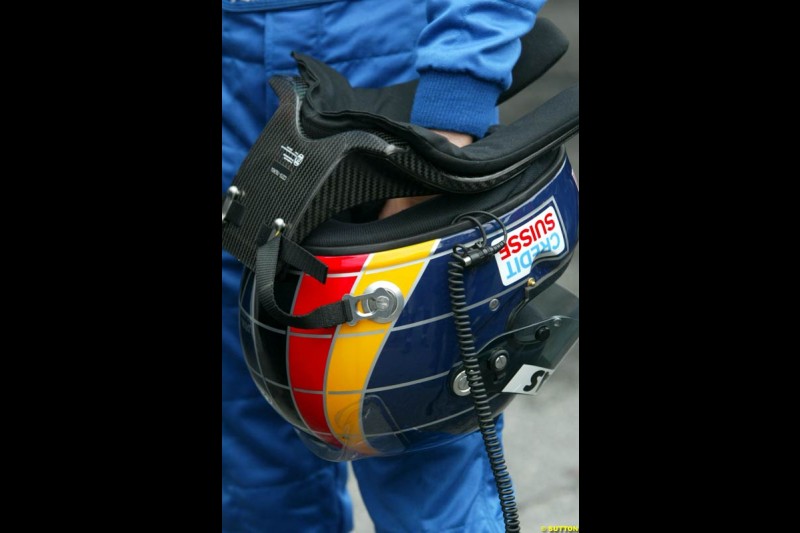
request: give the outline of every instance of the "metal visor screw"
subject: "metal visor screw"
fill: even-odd
[[[465,370],[461,370],[456,376],[453,382],[453,391],[456,395],[461,396],[466,396],[470,394],[470,387],[469,387],[467,375]]]
[[[507,352],[503,351],[499,351],[495,356],[492,361],[492,365],[493,369],[497,371],[501,371],[506,368],[508,363],[508,359]]]

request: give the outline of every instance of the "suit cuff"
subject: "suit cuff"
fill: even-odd
[[[466,133],[478,138],[482,138],[490,126],[494,125],[498,119],[496,103],[503,88],[498,84],[477,79],[467,74],[445,72],[429,70],[421,72],[410,119],[411,123],[431,129],[436,129]]]

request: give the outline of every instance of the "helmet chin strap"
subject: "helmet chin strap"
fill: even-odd
[[[313,311],[304,315],[294,315],[281,310],[275,299],[274,288],[280,258],[285,263],[307,273],[322,283],[327,279],[327,267],[297,244],[283,237],[282,232],[284,227],[283,220],[279,219],[274,222],[272,230],[264,242],[262,237],[256,254],[255,275],[258,300],[263,309],[282,325],[305,329],[326,328],[353,321],[353,313],[347,299],[318,307]],[[262,236],[267,233],[262,231]]]

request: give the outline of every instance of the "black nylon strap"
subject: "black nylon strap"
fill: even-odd
[[[328,267],[307,251],[302,247],[291,240],[287,239],[281,237],[280,254],[280,259],[287,264],[296,268],[304,272],[323,284],[326,283]]]
[[[303,329],[313,329],[330,327],[342,324],[353,319],[349,306],[345,301],[335,302],[321,306],[306,315],[293,315],[285,312],[279,308],[274,296],[274,285],[277,272],[278,262],[283,244],[290,242],[274,232],[264,245],[257,247],[255,270],[256,289],[259,302],[266,312],[281,324]]]
[[[280,238],[281,242],[279,258],[282,262],[307,273],[321,283],[326,283],[328,267],[307,251],[302,247],[291,240],[286,238],[281,233]],[[263,245],[271,238],[275,231],[273,226],[263,223],[258,232],[256,243],[257,248]]]

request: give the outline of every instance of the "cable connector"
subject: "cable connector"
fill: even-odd
[[[505,241],[503,240],[494,245],[483,245],[483,243],[476,244],[467,249],[460,246],[453,247],[457,259],[461,261],[464,265],[468,267],[480,264],[501,250],[505,245]]]
[[[499,218],[490,213],[482,211],[476,211],[458,216],[454,219],[453,224],[465,219],[473,222],[480,231],[482,235],[482,240],[466,249],[463,245],[456,245],[453,249],[453,255],[466,267],[474,266],[483,263],[490,257],[497,253],[505,246],[508,236],[506,227]],[[477,218],[469,215],[473,214],[480,215],[484,215],[498,223],[503,232],[503,236],[502,240],[492,246],[488,242],[488,237],[483,225]]]

